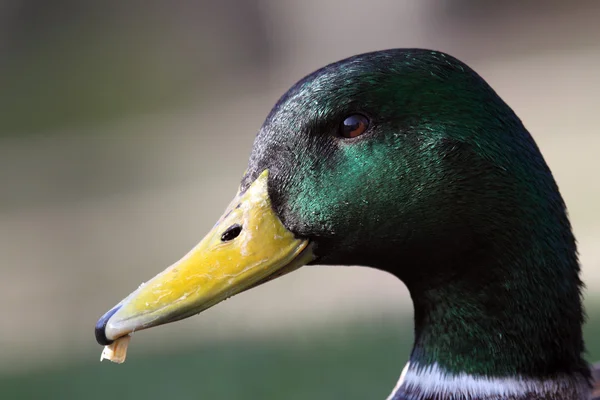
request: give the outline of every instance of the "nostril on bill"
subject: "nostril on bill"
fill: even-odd
[[[225,230],[221,237],[221,241],[226,242],[230,241],[238,237],[242,230],[242,226],[238,224],[234,224]]]

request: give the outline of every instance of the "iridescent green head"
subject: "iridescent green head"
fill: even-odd
[[[387,269],[403,278],[413,277],[415,266],[428,267],[418,273],[427,273],[429,280],[443,277],[429,274],[429,267],[444,275],[439,261],[473,256],[490,238],[495,244],[504,238],[512,242],[514,232],[529,226],[539,212],[530,208],[546,208],[544,218],[555,218],[560,232],[568,228],[561,200],[551,175],[535,144],[515,114],[478,75],[458,60],[439,52],[401,49],[361,55],[330,65],[306,77],[287,92],[272,110],[258,134],[242,188],[248,187],[262,171],[269,170],[269,191],[277,212],[286,226],[296,234],[315,240],[320,263],[346,264],[362,263]],[[360,136],[348,138],[343,135],[344,120],[355,115],[364,115],[369,126]]]
[[[561,197],[551,173],[537,146],[517,116],[483,79],[463,63],[441,52],[413,49],[401,49],[358,55],[320,69],[293,86],[275,105],[257,136],[241,190],[249,186],[262,171],[269,170],[269,193],[278,216],[292,233],[315,243],[316,264],[367,265],[391,272],[405,282],[414,298],[417,338],[413,357],[424,363],[438,362],[449,370],[502,374],[550,375],[564,369],[586,370],[582,358],[580,284],[575,242]],[[366,117],[368,128],[359,136],[347,138],[345,120],[357,115]]]

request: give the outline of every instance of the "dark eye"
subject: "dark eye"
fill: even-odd
[[[241,232],[242,228],[239,224],[235,224],[231,226],[222,234],[221,239],[224,242],[230,241],[238,237]]]
[[[369,120],[364,116],[360,114],[354,114],[345,118],[340,127],[340,135],[346,138],[353,138],[359,136],[365,132],[368,128],[369,124]]]

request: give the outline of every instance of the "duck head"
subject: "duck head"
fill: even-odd
[[[574,369],[583,371],[579,282],[575,245],[561,196],[537,146],[517,116],[480,76],[460,61],[439,51],[399,49],[359,55],[327,66],[299,81],[277,102],[260,129],[237,195],[213,229],[188,255],[140,287],[100,319],[96,327],[96,339],[103,345],[132,332],[192,316],[231,296],[292,271],[305,264],[364,265],[390,272],[407,284],[415,305],[416,340],[411,359],[423,365],[437,364],[450,371],[500,375],[513,374],[544,376]],[[523,345],[523,334],[530,341]]]

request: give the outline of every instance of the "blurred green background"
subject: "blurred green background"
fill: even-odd
[[[306,1],[246,0],[146,2],[140,1],[1,0],[0,7],[0,263],[3,272],[0,282],[0,399],[99,399],[114,395],[132,400],[168,398],[332,399],[384,398],[391,391],[407,358],[412,338],[411,303],[405,287],[388,274],[364,268],[309,267],[236,297],[192,319],[135,335],[125,365],[98,362],[101,350],[91,333],[97,318],[137,286],[179,258],[207,232],[235,192],[246,163],[254,136],[274,102],[298,79],[322,65],[361,52],[394,47],[426,47],[447,51],[475,68],[517,112],[536,139],[556,177],[566,201],[579,242],[588,314],[586,333],[590,361],[600,359],[600,222],[599,137],[597,130],[600,48],[599,1],[377,0],[366,5],[358,0],[310,0]]]

